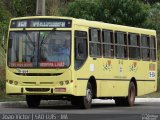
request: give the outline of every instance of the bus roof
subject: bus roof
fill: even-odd
[[[156,35],[156,31],[151,29],[147,29],[135,27],[128,26],[115,24],[100,22],[102,21],[92,21],[83,19],[79,19],[71,17],[54,16],[53,16],[30,16],[26,17],[22,17],[12,18],[11,20],[27,19],[42,18],[56,18],[72,20],[74,24],[78,25],[83,26],[94,28],[104,29],[118,31],[127,32],[125,31],[129,32],[145,34]]]

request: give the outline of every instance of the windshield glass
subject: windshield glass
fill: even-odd
[[[11,67],[23,67],[28,68],[32,67],[37,68],[37,67],[42,68],[40,67],[46,68],[69,67],[70,63],[70,59],[71,37],[71,32],[67,31],[56,31],[52,30],[54,31],[22,31],[10,32],[8,48],[8,66]]]

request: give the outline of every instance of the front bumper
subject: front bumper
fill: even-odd
[[[11,95],[40,95],[38,94],[47,95],[64,95],[62,94],[69,95],[73,95],[73,84],[66,85],[62,86],[52,86],[54,87],[50,86],[22,86],[14,85],[7,83],[6,84],[6,94]]]

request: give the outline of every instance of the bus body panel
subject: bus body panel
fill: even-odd
[[[130,33],[145,34],[151,36],[156,36],[156,32],[154,30],[150,30],[132,27],[111,24],[99,22],[63,17],[44,17],[47,18],[52,18],[72,20],[72,28],[67,28],[72,31],[71,38],[71,64],[69,68],[63,69],[46,69],[42,68],[38,69],[22,68],[10,68],[6,67],[6,80],[7,78],[6,87],[6,93],[9,94],[44,95],[66,95],[81,96],[85,96],[86,92],[87,84],[91,77],[94,77],[96,81],[96,98],[105,97],[126,97],[128,94],[129,83],[134,79],[135,79],[137,86],[137,96],[142,95],[156,91],[157,87],[157,62],[149,60],[150,61],[134,60],[128,59],[130,58],[120,59],[115,57],[111,58],[105,58],[101,56],[99,57],[90,57],[89,30],[91,28],[96,28],[101,30],[111,30],[114,32],[118,31],[125,32],[128,34]],[[75,56],[75,38],[74,31],[85,31],[87,34],[87,42],[88,48],[87,55],[88,55],[86,60],[82,66],[79,69],[75,70],[75,62],[74,64]],[[26,88],[49,88],[49,91],[45,92],[37,91],[39,92],[33,91],[26,91]],[[36,75],[29,76],[25,75],[19,75],[15,73],[19,73],[17,69],[27,70],[31,73]],[[55,92],[54,89],[57,88],[66,88],[66,92]],[[40,17],[28,17],[12,19],[13,20],[25,19],[40,18],[44,18],[39,16]],[[21,28],[10,28],[9,31],[23,30]],[[60,85],[61,80],[64,84],[67,79],[70,83],[66,85]],[[49,28],[37,28],[37,30],[52,30]],[[38,74],[52,74],[47,76],[44,75],[38,76]],[[35,28],[26,28],[26,30],[35,30]],[[57,28],[57,30],[65,30],[65,28]],[[14,81],[18,81],[18,85],[14,85]],[[62,73],[59,75],[53,75],[58,73]],[[41,83],[50,83],[48,84],[39,84]],[[13,84],[9,83],[13,81]],[[28,84],[23,84],[26,82]],[[8,66],[8,64],[5,65]],[[22,90],[23,87],[23,92]],[[52,91],[53,88],[53,93]]]

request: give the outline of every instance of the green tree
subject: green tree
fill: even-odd
[[[9,21],[12,16],[5,5],[2,0],[0,0],[0,59],[1,57],[0,62],[0,96],[6,92],[4,92],[5,88],[4,90],[5,86],[4,88],[5,84],[4,84],[5,82],[5,54],[4,50],[1,46],[2,44],[2,40],[6,40],[7,36],[8,27],[9,23]]]
[[[68,3],[75,1],[73,0],[46,0],[46,15],[52,15],[56,16],[54,15],[60,16],[61,14],[62,8],[63,10],[64,11],[65,11],[68,5]]]
[[[160,46],[160,3],[155,3],[157,4],[154,4],[151,8],[149,12],[148,21],[150,21],[150,23],[152,23],[152,27],[153,25],[152,29],[153,27],[157,32],[158,46],[159,46]],[[158,47],[158,51],[160,52],[160,48]],[[158,54],[159,56],[160,58],[160,54]]]
[[[19,16],[17,17],[21,16],[19,17],[26,16],[31,16],[36,14],[36,0],[11,0],[7,3],[10,5],[10,12],[15,16]]]
[[[101,5],[102,17],[99,19],[101,19],[105,22],[116,23],[116,24],[120,24],[132,26],[142,27],[146,21],[148,16],[149,7],[150,6],[143,3],[138,0],[102,0]]]
[[[96,20],[97,13],[98,9],[99,8],[97,3],[99,3],[95,0],[74,0],[76,1],[72,2],[68,5],[68,9],[67,11],[62,13],[62,15],[67,16],[78,18],[81,18],[91,20]]]
[[[154,4],[158,2],[160,2],[160,0],[139,0],[142,1],[145,3],[150,4]]]
[[[36,0],[1,0],[7,7],[6,9],[15,17],[30,16],[35,15],[36,13]]]
[[[145,27],[145,24],[148,24],[147,21],[150,5],[146,4],[143,3],[138,0],[100,0],[102,1],[96,0],[74,0],[76,1],[72,2],[68,5],[68,9],[66,13],[62,15],[65,15],[78,18],[84,18],[84,19],[100,21],[117,24],[127,25],[132,26],[141,27]]]
[[[12,16],[8,10],[6,8],[3,2],[0,0],[0,27],[1,25],[0,30],[0,45],[2,43],[2,39],[7,37],[7,33],[8,29],[9,21]]]
[[[153,28],[155,28],[159,34],[160,32],[160,3],[155,3],[157,4],[154,4],[151,8],[149,12],[148,21],[149,19],[152,23]]]

